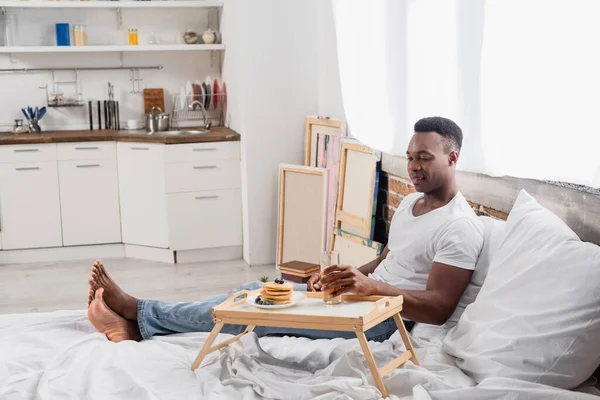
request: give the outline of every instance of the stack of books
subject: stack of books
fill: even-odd
[[[312,274],[320,272],[320,266],[315,264],[297,261],[291,261],[283,264],[279,266],[282,278],[289,281],[299,283],[306,283],[309,279]]]

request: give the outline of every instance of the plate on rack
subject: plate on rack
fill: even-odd
[[[197,88],[198,92],[198,98],[193,99],[199,101],[203,106],[205,102],[205,92],[201,81],[195,79],[194,83],[194,87]],[[194,109],[196,109],[199,107],[195,104]]]
[[[215,109],[218,108],[220,101],[220,85],[219,87],[218,79],[215,78],[213,84],[213,91],[212,89],[213,97],[213,104],[212,104]]]
[[[255,303],[256,299],[260,294],[255,295],[251,296],[246,299],[246,303],[252,306],[262,309],[283,309],[288,308],[294,306],[298,304],[306,298],[305,294],[301,292],[293,291],[292,296],[291,302],[287,304],[271,305],[262,305]]]
[[[186,97],[185,102],[185,106],[189,106],[193,100],[194,94],[193,86],[192,85],[191,81],[188,80],[186,83],[185,88],[185,92]]]
[[[220,98],[222,106],[222,110],[223,120],[226,121],[227,117],[227,90],[226,83],[222,81],[221,93]]]
[[[192,102],[194,103],[193,107],[194,110],[197,106],[197,104],[195,104],[196,101],[200,102],[200,98],[201,90],[199,86],[194,83],[192,84],[193,92],[193,100]]]
[[[186,92],[184,87],[183,86],[180,88],[179,99],[179,105],[180,111],[184,111],[185,110],[186,100]]]
[[[205,84],[207,89],[208,97],[206,107],[207,111],[212,108],[214,107],[214,94],[212,89],[213,83],[212,77],[208,76],[205,79]]]
[[[211,103],[211,88],[204,82],[202,85],[203,88],[205,92],[205,97],[204,106],[207,111],[210,109]]]

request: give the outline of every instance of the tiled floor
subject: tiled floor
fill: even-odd
[[[121,287],[136,297],[169,301],[195,301],[228,291],[246,282],[257,280],[265,274],[272,279],[276,276],[274,266],[249,268],[242,260],[207,263],[167,264],[131,259],[103,260],[109,272]],[[50,311],[72,309],[83,309],[87,307],[88,281],[93,260],[87,261],[74,261],[46,264],[0,265],[0,314]]]

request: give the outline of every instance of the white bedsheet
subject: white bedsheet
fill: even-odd
[[[139,343],[132,342],[112,343],[92,328],[84,311],[60,311],[55,313],[0,315],[0,400],[30,399],[51,400],[69,399],[80,400],[112,399],[143,400],[166,399],[376,399],[380,396],[372,381],[357,340],[312,340],[301,338],[264,338],[259,340],[252,334],[223,351],[209,355],[200,369],[193,373],[189,368],[206,337],[206,333],[175,335],[155,338]],[[457,368],[452,358],[439,351],[443,332],[438,328],[421,325],[413,333],[413,340],[423,367],[417,367],[410,363],[396,370],[384,379],[391,399],[440,400],[531,399],[597,399],[597,397],[579,392],[571,392],[508,379],[488,379],[475,387],[474,381]],[[397,333],[385,343],[370,343],[378,365],[382,366],[404,348],[396,348],[401,342]],[[591,385],[579,390],[600,394]],[[228,337],[222,334],[218,341]]]

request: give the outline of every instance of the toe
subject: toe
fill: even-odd
[[[104,302],[103,298],[103,294],[104,290],[103,288],[97,288],[95,292],[95,298],[97,298],[101,301]]]

